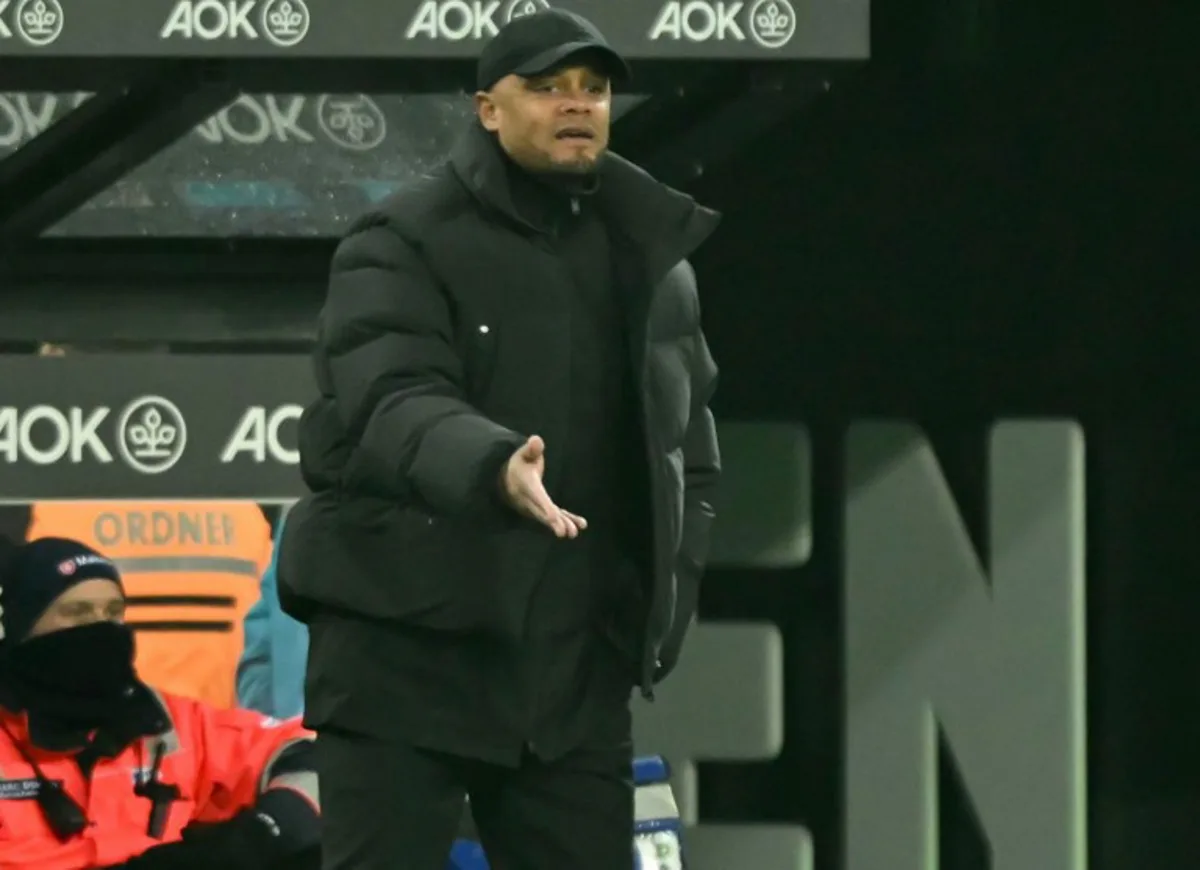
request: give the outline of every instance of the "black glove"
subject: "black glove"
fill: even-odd
[[[278,824],[269,816],[254,809],[246,809],[224,822],[207,824],[194,823],[185,828],[182,835],[182,845],[190,847],[198,856],[202,856],[205,868],[219,868],[223,870],[268,870],[283,854]]]
[[[103,868],[98,870],[271,870],[282,854],[278,828],[274,821],[263,813],[248,808],[227,821],[216,823],[193,823],[183,830],[183,840],[153,847],[121,864]]]
[[[179,841],[155,846],[138,855],[134,856],[119,864],[94,868],[94,870],[211,870],[211,866],[202,850],[190,844]]]

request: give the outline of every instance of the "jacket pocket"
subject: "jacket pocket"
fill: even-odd
[[[281,602],[287,612],[297,611],[311,617],[315,608],[328,607],[375,619],[387,619],[440,630],[466,630],[478,627],[487,608],[480,579],[487,561],[486,538],[454,521],[432,516],[416,508],[395,505],[383,500],[361,497],[339,499],[328,493],[301,500],[289,515],[282,540],[278,576]]]
[[[631,563],[624,563],[603,579],[600,590],[594,593],[593,611],[596,615],[594,624],[598,632],[616,654],[624,671],[635,685],[639,682],[645,653],[647,620],[649,616],[649,602],[648,591],[640,570]]]

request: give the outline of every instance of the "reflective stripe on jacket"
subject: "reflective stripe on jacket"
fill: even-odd
[[[127,594],[127,621],[137,634],[137,671],[144,682],[175,694],[197,698],[224,708],[236,704],[235,670],[243,649],[242,621],[259,596],[259,580],[271,556],[270,527],[260,508],[254,502],[109,502],[47,502],[34,505],[28,539],[55,536],[79,540],[117,562]]]
[[[24,718],[0,710],[4,730],[0,730],[0,870],[74,870],[123,862],[155,845],[180,839],[181,830],[192,821],[216,822],[225,820],[252,804],[265,786],[271,764],[287,746],[312,737],[296,719],[281,721],[249,711],[215,708],[191,699],[161,693],[160,697],[172,728],[161,736],[138,741],[113,759],[100,759],[87,782],[72,755],[42,751],[28,743]],[[48,781],[57,782],[85,810],[90,824],[83,834],[61,844],[48,827],[36,803],[37,778],[13,740],[21,741]],[[159,779],[178,788],[181,798],[171,804],[162,839],[151,838],[147,833],[151,801],[134,793],[135,783],[149,770],[159,743],[164,750]]]
[[[283,612],[280,606],[277,588],[278,543],[287,517],[277,524],[276,547],[270,564],[262,578],[260,598],[247,614],[244,623],[244,651],[237,668],[238,705],[280,718],[301,715],[304,707],[304,681],[308,647],[308,632],[305,626]]]

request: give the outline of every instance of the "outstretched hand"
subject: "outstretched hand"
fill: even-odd
[[[536,435],[531,437],[513,454],[505,465],[501,477],[501,491],[507,503],[520,513],[543,524],[559,538],[575,538],[588,527],[586,520],[557,506],[546,491],[543,481],[545,470],[545,444],[542,438]]]

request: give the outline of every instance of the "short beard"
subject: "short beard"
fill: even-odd
[[[557,161],[547,158],[544,165],[540,168],[542,172],[553,175],[578,176],[590,175],[596,172],[607,151],[602,150],[593,159],[583,158],[567,161]]]

